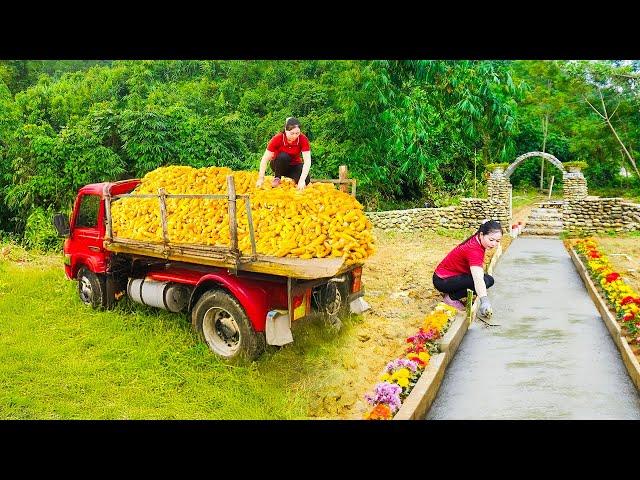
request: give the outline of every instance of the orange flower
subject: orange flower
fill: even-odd
[[[392,418],[392,412],[390,408],[387,404],[377,404],[365,417],[365,419],[372,420],[387,420]]]

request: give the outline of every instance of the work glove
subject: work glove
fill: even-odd
[[[480,303],[478,312],[481,317],[488,318],[492,316],[492,309],[488,296],[485,296],[480,298]]]

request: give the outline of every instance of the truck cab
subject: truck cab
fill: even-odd
[[[79,189],[74,205],[69,223],[68,236],[65,240],[63,250],[65,258],[65,274],[70,279],[76,279],[79,269],[84,267],[96,274],[106,274],[111,251],[104,250],[105,228],[105,207],[103,194],[107,188],[115,194],[130,192],[141,182],[137,179],[127,181],[114,183],[99,183],[87,185]],[[64,215],[62,221],[64,226]]]

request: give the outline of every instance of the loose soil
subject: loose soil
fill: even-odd
[[[620,238],[605,236],[594,236],[593,237],[601,247],[603,252],[607,255],[614,270],[618,272],[624,279],[626,283],[632,287],[636,292],[640,293],[640,238],[636,237]]]
[[[427,315],[443,297],[433,286],[432,277],[435,267],[454,246],[460,243],[462,239],[427,231],[411,233],[386,233],[376,230],[377,252],[367,260],[363,272],[363,283],[365,287],[365,299],[372,308],[362,314],[362,321],[353,326],[353,334],[349,336],[342,364],[335,367],[331,382],[317,394],[310,408],[309,416],[317,418],[361,419],[368,409],[364,396],[377,382],[386,363],[403,355],[406,348],[406,338],[416,333]],[[502,248],[506,248],[512,239],[508,235],[503,235]],[[486,254],[485,263],[489,262],[494,250]]]

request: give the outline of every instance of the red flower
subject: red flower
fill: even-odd
[[[406,353],[414,353],[418,354],[418,353],[426,351],[425,347],[424,349],[424,344],[416,344],[411,347],[409,347],[406,351]]]
[[[626,321],[632,320],[634,318],[634,314],[630,313],[626,313],[628,314],[624,315],[623,320]]]
[[[419,364],[420,369],[421,368],[425,367],[427,363],[418,357],[413,357],[409,359]]]
[[[620,277],[619,273],[615,272],[612,272],[605,277],[606,282],[609,283],[610,283],[616,280]]]
[[[602,255],[598,252],[594,250],[591,250],[587,252],[589,257],[594,259],[596,258],[600,258],[601,256]]]
[[[633,297],[631,296],[626,296],[621,300],[620,305],[625,305],[631,303],[635,301]]]

